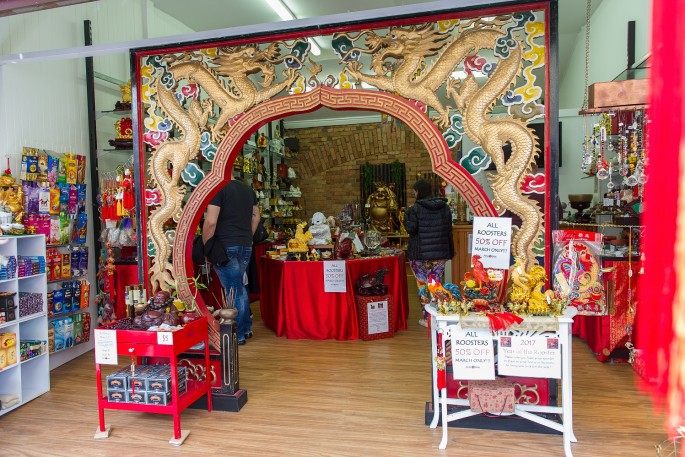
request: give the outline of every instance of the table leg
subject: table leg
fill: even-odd
[[[172,390],[172,400],[174,407],[173,419],[174,427],[174,439],[178,441],[181,437],[180,414],[180,407],[178,387],[178,370],[176,357],[170,357],[170,362]]]
[[[571,360],[571,342],[569,336],[570,330],[570,326],[567,324],[562,327],[560,334],[562,347],[562,360],[563,364],[562,371],[562,408],[563,430],[563,440],[565,455],[567,457],[572,457],[571,445],[571,441],[576,441],[573,431],[572,420],[572,392],[571,387],[572,383]]]
[[[570,332],[571,332],[570,328],[571,324],[568,324],[567,341],[568,346],[566,368],[568,375],[568,399],[569,404],[568,413],[569,422],[570,440],[572,442],[577,442],[577,438],[575,436],[573,428],[573,420],[572,387],[573,383],[572,378],[572,338]]]
[[[446,449],[448,438],[448,431],[447,408],[447,389],[443,388],[440,393],[441,401],[440,401],[442,420],[442,439],[438,448],[442,450]]]
[[[212,412],[212,398],[211,375],[210,359],[209,350],[209,342],[207,338],[204,342],[205,352],[206,381],[207,385],[207,408],[208,412]]]
[[[432,377],[433,407],[434,415],[433,413],[433,418],[430,424],[430,428],[436,428],[440,417],[440,409],[439,394],[437,380],[438,374],[436,356],[437,358],[437,340],[436,336],[437,330],[437,322],[433,316],[430,316],[431,320],[431,355]]]

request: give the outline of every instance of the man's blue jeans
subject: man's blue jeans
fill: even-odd
[[[244,275],[248,266],[251,257],[252,247],[236,246],[226,247],[226,252],[228,259],[228,263],[222,266],[214,266],[217,274],[228,296],[231,290],[234,290],[234,305],[238,311],[237,319],[236,320],[237,324],[238,342],[244,341],[247,333],[251,332],[252,326],[252,320],[249,309],[249,296],[243,281]]]

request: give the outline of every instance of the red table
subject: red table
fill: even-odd
[[[260,303],[262,318],[267,327],[275,331],[276,335],[296,339],[325,339],[348,340],[359,339],[359,332],[354,287],[359,276],[384,268],[389,269],[384,282],[389,288],[388,294],[393,297],[394,315],[394,322],[390,323],[390,328],[396,331],[407,328],[408,304],[406,271],[404,253],[397,256],[379,257],[350,260],[346,261],[346,293],[324,292],[323,261],[286,261],[263,258],[261,264],[261,276]]]
[[[187,324],[182,328],[173,332],[168,332],[169,340],[165,342],[160,342],[158,333],[153,331],[95,329],[95,332],[104,331],[116,332],[117,355],[135,358],[137,365],[141,363],[143,357],[157,357],[168,358],[171,371],[172,395],[172,400],[170,404],[164,406],[133,403],[118,403],[108,401],[107,395],[103,395],[102,376],[101,364],[96,363],[96,377],[98,400],[99,427],[96,431],[95,438],[99,439],[108,438],[110,431],[110,427],[105,425],[104,409],[109,409],[173,415],[174,434],[169,444],[181,445],[190,431],[181,432],[180,413],[203,395],[207,395],[207,411],[212,412],[211,377],[207,376],[205,381],[201,382],[188,379],[186,392],[179,395],[178,388],[177,357],[182,353],[200,342],[204,342],[204,367],[207,373],[210,369],[208,331],[207,317],[203,317]]]

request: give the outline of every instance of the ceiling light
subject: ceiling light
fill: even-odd
[[[265,0],[266,2],[278,15],[284,21],[297,19],[289,8],[285,4],[282,0]],[[321,50],[317,43],[315,42],[313,38],[307,38],[311,46],[311,52],[316,56],[321,55]]]

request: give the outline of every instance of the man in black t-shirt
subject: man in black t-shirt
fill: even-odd
[[[206,212],[202,233],[203,245],[214,235],[225,249],[228,261],[225,265],[213,265],[227,294],[234,289],[234,305],[238,311],[237,321],[238,344],[244,344],[246,339],[252,336],[252,321],[249,310],[249,296],[243,282],[243,278],[251,256],[253,235],[260,220],[260,213],[256,194],[248,185],[237,179],[233,179],[211,200]]]

